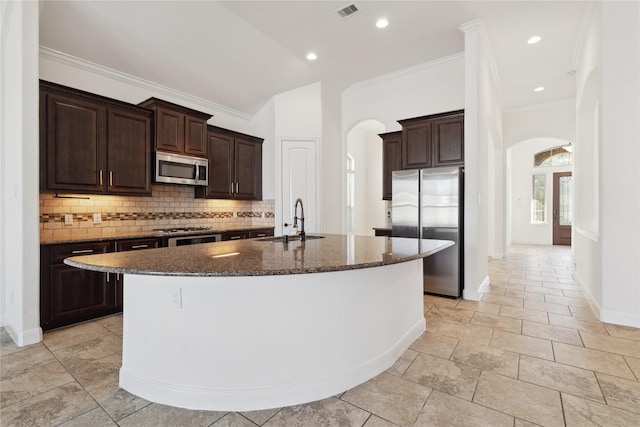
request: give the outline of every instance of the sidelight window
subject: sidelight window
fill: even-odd
[[[532,176],[532,188],[531,211],[531,223],[535,224],[538,223],[546,223],[546,208],[545,204],[546,194],[546,174],[536,174]]]

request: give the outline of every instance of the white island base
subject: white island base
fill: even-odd
[[[323,399],[357,386],[389,368],[424,331],[422,258],[417,260],[375,267],[323,273],[238,277],[203,277],[126,275],[124,290],[123,358],[120,373],[120,387],[147,400],[183,408],[226,411],[247,411],[287,406]]]

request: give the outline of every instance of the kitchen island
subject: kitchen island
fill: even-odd
[[[322,399],[349,389],[388,369],[424,330],[422,259],[453,244],[448,241],[337,235],[323,235],[286,243],[268,238],[145,250],[132,253],[114,253],[68,258],[64,262],[75,267],[125,275],[123,329],[123,348],[120,387],[150,401],[192,409],[245,411],[286,406]]]

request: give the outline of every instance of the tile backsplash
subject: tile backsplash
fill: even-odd
[[[173,185],[154,185],[152,189],[152,197],[132,196],[77,195],[40,193],[40,238],[75,238],[83,235],[108,234],[119,232],[151,231],[156,228],[164,228],[174,226],[195,226],[221,228],[252,227],[273,227],[275,222],[274,212],[275,200],[251,201],[200,199],[194,199],[194,187]],[[94,213],[101,213],[101,224],[94,224]],[[65,225],[65,215],[72,215],[73,224]]]

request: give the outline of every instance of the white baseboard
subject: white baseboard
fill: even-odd
[[[603,309],[593,296],[578,273],[576,272],[575,276],[576,282],[586,296],[589,304],[596,317],[603,322],[633,327],[640,328],[640,313],[636,312],[623,312]]]
[[[19,332],[16,329],[9,321],[5,326],[6,329],[16,344],[17,346],[21,347],[37,343],[42,341],[42,330],[40,327],[25,331]]]
[[[475,301],[479,301],[481,297],[481,294],[485,288],[486,288],[490,285],[490,281],[489,276],[486,276],[480,285],[476,289],[464,287],[463,292],[463,296],[462,294],[463,299],[468,300]]]

